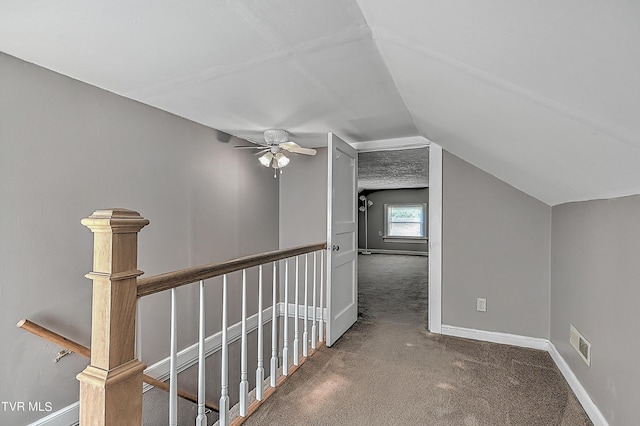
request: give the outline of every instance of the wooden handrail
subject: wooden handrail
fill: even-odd
[[[30,321],[27,319],[22,319],[17,323],[17,327],[21,328],[32,333],[33,334],[82,356],[90,359],[90,349],[78,343],[64,337],[48,329]]]
[[[191,283],[238,271],[267,263],[284,259],[303,254],[321,250],[326,248],[326,242],[317,243],[252,255],[224,262],[211,264],[183,269],[137,280],[137,297],[141,297],[160,292]]]
[[[22,319],[17,323],[17,327],[21,328],[29,332],[66,349],[90,359],[91,353],[89,348],[58,334],[27,319]],[[143,381],[148,384],[165,391],[169,393],[169,384],[147,375],[143,373]],[[198,400],[197,396],[178,389],[178,396],[197,404]],[[215,412],[219,412],[219,406],[205,402],[205,406]]]

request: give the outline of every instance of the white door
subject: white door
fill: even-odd
[[[328,133],[328,189],[327,242],[328,246],[327,267],[327,330],[326,335],[327,345],[331,346],[356,322],[358,309],[357,296],[357,151],[334,134]]]

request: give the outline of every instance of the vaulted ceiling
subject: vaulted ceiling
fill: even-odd
[[[283,128],[292,132],[292,139],[306,146],[322,146],[331,130],[350,142],[422,136],[548,204],[640,193],[640,24],[640,2],[628,0],[591,1],[573,0],[447,0],[322,0],[146,1],[64,0],[53,2],[30,0],[7,0],[0,2],[0,51],[239,137],[257,140],[265,128]]]

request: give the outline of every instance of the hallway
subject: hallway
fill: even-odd
[[[566,382],[546,352],[430,334],[426,329],[427,285],[427,257],[386,255],[359,255],[359,321],[331,348],[323,347],[262,406],[246,423],[250,425],[469,425],[587,425],[591,424]]]

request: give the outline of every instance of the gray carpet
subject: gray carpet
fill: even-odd
[[[410,256],[360,255],[359,259],[360,319],[332,348],[322,348],[265,403],[245,424],[254,425],[543,425],[587,425],[591,423],[566,382],[546,352],[429,334],[426,328],[427,292],[426,288],[427,258]]]

